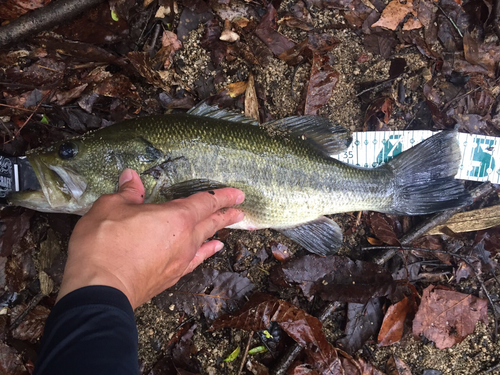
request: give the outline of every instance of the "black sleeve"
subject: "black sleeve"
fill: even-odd
[[[48,317],[42,339],[37,362],[35,368],[34,375],[69,375],[132,374],[137,375],[139,371],[138,364],[138,337],[133,310],[126,296],[119,290],[105,286],[88,286],[72,292],[62,298],[54,307]]]

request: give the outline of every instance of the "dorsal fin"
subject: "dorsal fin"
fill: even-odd
[[[206,117],[234,122],[242,123],[259,126],[257,121],[251,118],[245,116],[241,114],[221,109],[216,106],[210,106],[203,102],[197,105],[189,110],[187,114],[195,116]]]
[[[283,131],[287,137],[299,138],[311,144],[323,154],[327,156],[335,155],[347,149],[351,143],[352,139],[347,129],[342,126],[334,126],[328,119],[317,116],[295,116],[277,120],[273,120],[262,125],[278,131]]]

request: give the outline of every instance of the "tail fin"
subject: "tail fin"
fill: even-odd
[[[395,177],[392,213],[411,215],[427,214],[472,204],[472,198],[460,181],[453,179],[457,172],[461,157],[460,150],[456,136],[456,131],[442,131],[408,150],[400,154],[388,163],[393,172]]]

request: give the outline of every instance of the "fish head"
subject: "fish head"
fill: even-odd
[[[12,203],[40,211],[51,212],[61,212],[83,214],[89,210],[93,203],[100,195],[114,192],[121,168],[115,163],[106,164],[106,154],[101,145],[91,139],[82,137],[58,142],[48,147],[31,150],[26,155],[36,175],[41,187],[41,192],[26,192],[15,194],[9,198]]]

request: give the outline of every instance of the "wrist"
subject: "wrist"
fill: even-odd
[[[119,290],[125,294],[134,310],[137,307],[136,302],[132,296],[133,294],[120,279],[108,271],[99,267],[74,268],[76,267],[67,266],[64,273],[63,279],[57,298],[56,303],[63,297],[73,291],[88,286],[108,286]]]

